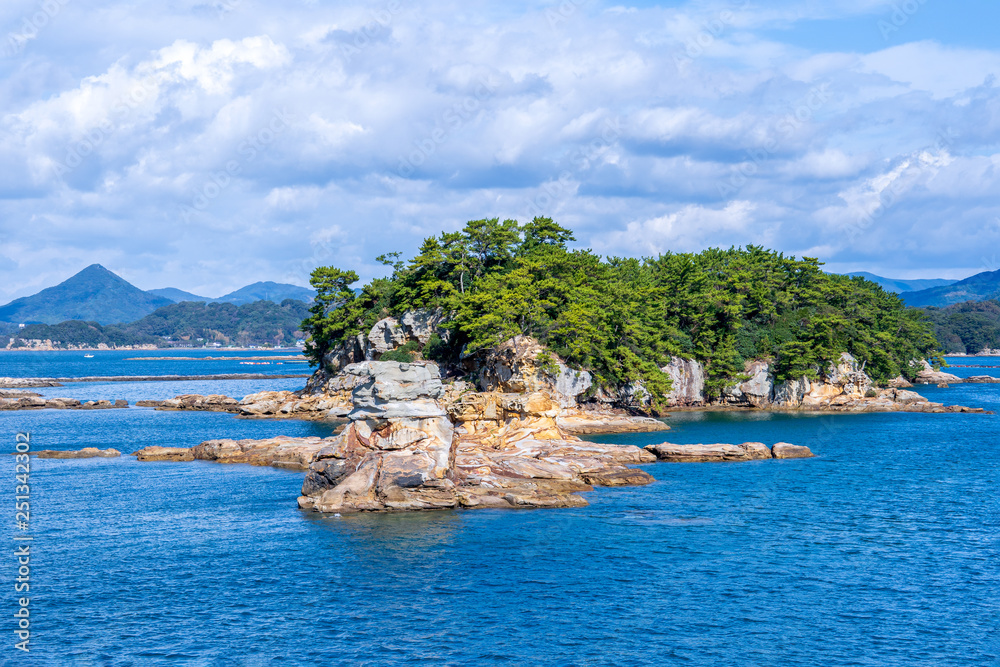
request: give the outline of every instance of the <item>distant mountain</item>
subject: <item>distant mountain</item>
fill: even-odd
[[[147,293],[166,298],[176,303],[187,301],[198,302],[211,302],[215,300],[211,298],[199,296],[176,288],[161,288],[146,291]]]
[[[213,300],[219,303],[230,303],[241,305],[261,300],[265,300],[279,303],[286,299],[293,299],[308,302],[314,300],[315,292],[309,289],[289,284],[276,283],[268,281],[266,282],[257,282]]]
[[[846,274],[849,276],[860,276],[878,284],[884,289],[889,292],[898,293],[909,292],[950,285],[958,281],[942,279],[921,279],[907,280],[887,278],[866,272],[855,272]]]
[[[306,302],[311,301],[315,296],[315,292],[309,289],[289,284],[270,282],[258,282],[217,298],[203,297],[175,288],[150,289],[148,293],[167,298],[176,303],[184,302],[229,303],[241,305],[263,300],[280,304],[284,300],[289,298]]]
[[[1000,298],[1000,270],[989,272],[983,272],[952,284],[919,291],[905,293],[901,295],[904,301],[908,306],[919,307],[937,307],[941,308],[954,304],[969,301],[981,301]]]
[[[56,286],[45,289],[34,295],[17,299],[0,308],[0,321],[18,323],[38,323],[53,324],[69,320],[93,321],[102,324],[129,322],[139,319],[161,307],[173,303],[169,299],[142,291],[99,264],[93,264]]]
[[[136,321],[126,324],[102,325],[95,322],[67,321],[52,325],[32,324],[10,335],[16,338],[14,347],[28,347],[24,341],[35,339],[59,341],[57,347],[64,348],[75,346],[95,347],[101,344],[112,346],[154,345],[158,347],[187,346],[199,346],[212,343],[223,345],[292,345],[305,335],[298,330],[303,320],[308,316],[308,305],[301,301],[289,301],[281,305],[263,300],[240,306],[228,303],[210,303],[182,302],[168,305]]]

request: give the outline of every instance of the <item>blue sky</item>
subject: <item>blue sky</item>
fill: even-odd
[[[306,284],[310,270],[321,263],[356,269],[366,279],[383,272],[373,257],[391,250],[411,254],[423,238],[476,218],[550,215],[576,232],[579,244],[609,255],[641,255],[753,243],[823,260],[831,271],[865,270],[892,277],[961,277],[1000,268],[1000,42],[1000,3],[934,0],[891,2],[869,0],[670,2],[471,2],[183,0],[124,2],[89,0],[6,0],[0,11],[0,302],[38,291],[97,261],[144,289],[172,286],[213,297],[259,279]]]

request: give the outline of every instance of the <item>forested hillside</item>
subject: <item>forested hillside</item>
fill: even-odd
[[[215,342],[225,345],[293,345],[302,334],[298,330],[302,321],[309,313],[307,303],[286,298],[280,305],[266,300],[239,306],[229,303],[215,303],[185,302],[168,305],[132,323],[113,325],[101,325],[96,322],[68,321],[53,325],[29,325],[15,334],[22,341],[34,339],[58,341],[63,345],[95,347],[102,343],[109,346],[142,345],[154,344],[162,347],[176,345],[198,345]]]
[[[899,298],[866,279],[825,274],[815,258],[797,259],[758,247],[710,249],[700,253],[671,253],[644,259],[601,257],[588,250],[567,250],[573,233],[547,218],[537,218],[522,226],[515,221],[481,220],[469,222],[463,230],[426,239],[416,257],[402,262],[398,253],[378,258],[392,267],[392,276],[367,283],[358,294],[349,287],[359,280],[356,272],[327,266],[314,270],[311,282],[319,293],[304,327],[312,335],[306,349],[317,364],[325,352],[355,334],[368,330],[378,319],[412,309],[441,307],[451,315],[451,345],[444,349],[436,340],[432,354],[445,362],[490,347],[519,334],[532,335],[574,367],[591,370],[604,386],[615,386],[641,379],[656,397],[664,395],[670,383],[660,369],[673,355],[702,360],[709,375],[706,392],[714,396],[742,373],[745,359],[773,357],[781,379],[814,374],[846,351],[866,363],[866,370],[878,381],[913,373],[909,362],[933,355],[938,344],[920,312],[905,309]]]
[[[986,349],[1000,349],[1000,303],[996,299],[986,301],[973,301],[957,304],[943,308],[927,308],[923,311],[934,326],[936,336],[945,352],[974,354]]]

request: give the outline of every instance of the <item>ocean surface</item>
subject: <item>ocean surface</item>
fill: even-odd
[[[681,413],[668,418],[672,432],[595,437],[621,443],[784,441],[811,446],[816,459],[722,464],[654,464],[643,467],[658,480],[648,487],[597,490],[586,495],[590,507],[564,510],[478,510],[395,515],[318,516],[295,508],[303,473],[207,462],[138,464],[133,458],[32,462],[32,651],[27,657],[14,650],[14,558],[0,558],[1,661],[5,665],[833,665],[1000,665],[1000,416],[968,414],[785,415],[765,413]],[[12,453],[16,431],[31,431],[34,450],[113,446],[127,453],[150,444],[189,446],[211,438],[330,434],[332,426],[310,422],[239,419],[225,413],[181,413],[131,410],[0,412],[0,437]],[[1000,384],[918,388],[934,400],[1000,410]],[[21,360],[0,354],[0,375],[70,376],[59,356]],[[3,503],[5,553],[13,552],[14,457],[4,456],[8,500]],[[81,375],[124,374],[123,360],[97,356]],[[240,394],[235,381],[209,383],[216,393]],[[116,383],[112,389],[140,394],[149,383]],[[1000,375],[1000,368],[952,369],[952,373]],[[1000,359],[964,358],[953,363],[1000,366]],[[164,362],[174,374],[183,362]],[[206,362],[190,362],[199,375]]]

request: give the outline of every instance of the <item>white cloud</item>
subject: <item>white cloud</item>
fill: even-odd
[[[862,0],[756,3],[694,3],[678,8],[620,9],[585,4],[554,25],[545,16],[550,7],[432,2],[378,15],[384,7],[358,2],[277,6],[243,3],[221,14],[198,2],[135,5],[114,0],[96,0],[86,7],[69,3],[17,60],[4,60],[0,80],[0,234],[4,239],[0,270],[0,302],[55,282],[97,260],[149,287],[199,288],[225,280],[226,287],[288,276],[304,282],[311,261],[357,268],[366,278],[384,271],[372,258],[392,249],[411,254],[423,236],[458,228],[469,218],[552,214],[601,252],[641,253],[758,243],[847,265],[877,261],[872,247],[894,254],[900,271],[954,267],[998,239],[991,193],[997,192],[1000,92],[985,80],[1000,67],[1000,53],[922,42],[866,53],[823,53],[781,43],[772,28],[794,29],[795,21],[882,12],[885,3]],[[853,242],[843,230],[897,189],[894,202]],[[679,65],[685,44],[729,11],[700,56]],[[947,146],[934,145],[945,130],[951,133]],[[932,225],[951,225],[955,233],[937,233]],[[809,105],[819,88],[826,101]],[[734,174],[745,174],[723,195]]]

